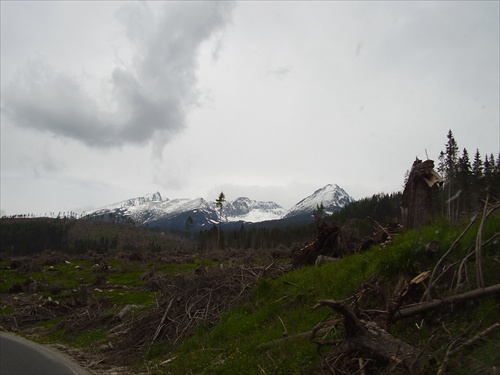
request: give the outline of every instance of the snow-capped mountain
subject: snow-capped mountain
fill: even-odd
[[[129,199],[121,202],[109,205],[87,213],[84,217],[108,221],[126,221],[131,220],[137,224],[152,227],[166,227],[178,229],[184,229],[186,222],[190,215],[196,230],[219,222],[219,214],[214,202],[208,202],[202,198],[192,199],[174,199],[162,198],[159,192],[145,196]],[[279,219],[287,213],[281,206],[273,202],[260,202],[244,197],[240,197],[233,201],[225,201],[222,212],[223,222],[256,222]]]
[[[212,222],[218,222],[217,215],[212,206],[202,198],[194,199],[174,199],[162,198],[160,192],[140,197],[133,198],[117,203],[106,206],[90,212],[86,213],[85,218],[99,219],[105,221],[132,221],[136,224],[141,225],[146,225],[153,224],[159,221],[164,221],[175,218],[187,212],[189,212],[204,217],[204,224]]]
[[[282,217],[286,214],[286,210],[279,205],[273,202],[265,202],[257,201],[244,197],[240,197],[231,202],[226,202],[226,203],[223,209],[223,216],[226,221],[232,222],[236,221],[257,222],[280,219]]]
[[[284,218],[288,218],[303,215],[307,215],[312,216],[314,211],[322,204],[323,205],[325,214],[331,214],[338,211],[355,200],[347,194],[342,188],[335,184],[329,184],[324,187],[315,191],[313,194],[305,198],[299,202],[288,211]]]
[[[97,220],[123,222],[133,222],[137,225],[152,227],[168,228],[181,230],[186,228],[188,221],[194,231],[208,228],[213,225],[219,223],[219,213],[214,202],[208,202],[202,198],[192,199],[172,199],[164,198],[157,192],[141,197],[137,197],[103,207],[87,213],[84,218]],[[252,200],[246,197],[242,197],[224,203],[222,214],[223,223],[227,225],[231,223],[253,223],[284,219],[297,218],[310,219],[317,206],[323,204],[325,213],[330,214],[339,210],[354,200],[338,185],[326,185],[298,203],[288,212],[279,205],[271,201],[265,202]]]

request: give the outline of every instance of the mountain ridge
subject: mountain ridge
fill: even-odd
[[[170,199],[163,197],[158,191],[144,196],[127,199],[123,201],[111,204],[86,213],[83,219],[88,219],[108,221],[131,221],[141,226],[176,229],[185,229],[191,216],[189,225],[198,231],[219,223],[219,212],[214,202],[209,202],[202,198],[182,198]],[[327,215],[339,210],[355,200],[336,184],[328,184],[301,200],[289,210],[285,210],[281,205],[271,201],[261,201],[253,200],[247,197],[239,197],[234,200],[224,202],[222,213],[222,224],[249,223],[256,223],[294,218],[303,221],[312,220],[314,210],[322,204]]]

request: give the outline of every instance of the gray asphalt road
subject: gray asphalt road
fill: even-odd
[[[38,344],[17,336],[0,331],[0,374],[5,375],[90,375],[90,373],[60,353]]]

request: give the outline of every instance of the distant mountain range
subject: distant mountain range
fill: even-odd
[[[157,192],[141,197],[133,198],[85,213],[84,219],[121,222],[126,221],[152,228],[160,228],[182,230],[188,225],[192,230],[199,230],[208,229],[213,225],[219,223],[219,213],[216,209],[215,202],[208,202],[202,198],[192,199],[172,199],[164,198]],[[336,184],[329,184],[300,201],[288,211],[276,203],[252,200],[246,197],[242,197],[224,203],[222,214],[224,226],[233,226],[248,223],[259,223],[273,221],[282,221],[298,223],[312,221],[313,213],[317,206],[323,204],[325,213],[332,214],[355,200]]]

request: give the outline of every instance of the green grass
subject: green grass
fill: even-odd
[[[101,296],[109,299],[112,303],[120,306],[122,305],[124,306],[130,304],[145,306],[152,305],[155,299],[155,295],[151,292],[139,291],[134,291],[118,289],[115,289],[98,294]]]
[[[193,336],[185,341],[176,351],[177,358],[169,365],[168,370],[180,374],[189,371],[201,374],[207,373],[230,374],[240,373],[257,374],[263,370],[267,373],[308,373],[317,360],[316,348],[307,338],[294,336],[311,330],[317,323],[330,314],[329,309],[320,309],[313,312],[309,311],[319,300],[328,298],[343,299],[353,294],[359,282],[370,276],[368,258],[370,254],[361,254],[349,259],[343,259],[335,263],[326,264],[319,268],[304,267],[275,280],[261,280],[257,285],[248,302],[234,309],[223,316],[218,324],[211,329],[207,327],[202,328]],[[289,338],[280,345],[275,344],[276,340],[283,339],[285,331]],[[184,367],[189,362],[189,368]]]
[[[392,291],[399,276],[413,277],[425,270],[431,270],[437,261],[436,257],[429,257],[425,251],[425,245],[431,241],[439,241],[441,248],[440,254],[444,254],[462,231],[463,227],[437,222],[419,231],[409,231],[395,238],[394,243],[386,247],[375,247],[364,253],[358,254],[318,267],[303,267],[274,280],[260,280],[247,301],[223,315],[214,327],[202,327],[193,335],[172,351],[166,353],[162,359],[174,358],[162,371],[174,374],[235,374],[239,373],[254,374],[270,373],[277,374],[305,374],[312,373],[320,358],[316,351],[316,346],[305,337],[298,334],[310,331],[317,323],[333,314],[326,306],[313,312],[311,308],[321,299],[341,300],[352,296],[362,283],[376,278],[385,281]],[[474,321],[479,322],[476,329],[485,329],[491,322],[500,321],[498,306],[494,302],[485,300],[480,302],[464,316],[459,315],[446,323],[453,334],[457,336],[466,334],[465,330]],[[415,321],[409,320],[394,326],[393,333],[416,345],[421,345],[427,342],[436,326],[418,317]],[[482,367],[500,363],[499,355],[493,352],[498,349],[498,337],[469,355],[469,364],[480,362]],[[477,231],[477,224],[456,246],[447,263],[460,258],[474,245]],[[485,274],[490,285],[498,281],[499,263],[487,262]],[[500,229],[497,221],[490,220],[484,228],[483,238],[488,238]],[[489,257],[498,256],[498,244],[495,250],[489,247],[484,250]],[[287,340],[281,340],[285,331],[289,335]],[[457,364],[451,364],[452,374]],[[474,371],[471,364],[468,371]]]
[[[94,329],[77,334],[68,332],[64,330],[52,330],[50,334],[45,338],[46,342],[57,342],[79,348],[86,348],[96,350],[96,343],[101,342],[107,339],[107,330]]]
[[[167,264],[169,263],[161,264],[157,264],[156,267],[156,271],[164,273],[168,275],[175,275],[179,273],[183,273],[187,272],[192,271],[199,265],[198,261],[197,263],[175,264]]]

